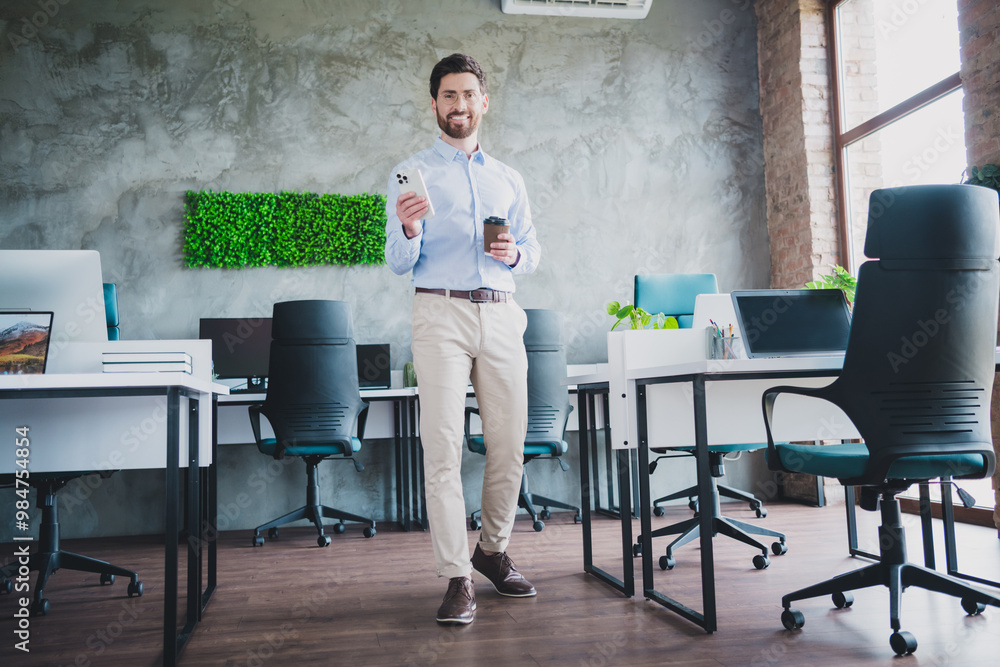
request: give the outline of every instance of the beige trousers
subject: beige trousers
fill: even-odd
[[[423,449],[426,503],[437,574],[449,578],[471,575],[471,569],[461,467],[464,444],[464,416],[468,383],[471,378],[479,406],[487,450],[483,483],[480,546],[486,551],[505,551],[512,531],[523,468],[523,450],[527,424],[527,361],[522,337],[526,324],[526,313],[515,303],[480,303],[439,295],[419,293],[414,295],[412,322],[412,351],[419,389],[420,437]]]

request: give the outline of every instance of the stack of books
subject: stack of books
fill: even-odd
[[[102,352],[103,372],[184,372],[190,374],[192,370],[192,361],[190,355],[184,352]]]

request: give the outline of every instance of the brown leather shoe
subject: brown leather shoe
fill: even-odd
[[[437,612],[436,621],[441,624],[470,624],[474,620],[476,608],[475,595],[471,579],[466,577],[456,577],[450,579],[449,585],[443,601]]]
[[[474,569],[488,579],[499,594],[511,597],[530,597],[536,595],[536,590],[517,570],[510,558],[503,552],[487,556],[477,544],[471,560]]]

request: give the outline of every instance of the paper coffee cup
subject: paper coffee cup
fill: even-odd
[[[507,219],[492,216],[484,220],[483,230],[484,228],[484,251],[488,254],[491,250],[491,244],[498,241],[497,236],[501,233],[508,233],[510,228]]]

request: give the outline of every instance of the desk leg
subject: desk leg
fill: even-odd
[[[693,382],[695,428],[696,438],[696,463],[699,494],[699,507],[710,508],[714,502],[711,487],[711,475],[708,448],[706,394],[704,378],[699,375]],[[713,537],[713,523],[711,512],[701,511],[700,518],[701,565],[702,588],[705,622],[704,628],[709,634],[717,630],[714,570]]]
[[[185,643],[201,618],[202,566],[201,498],[198,441],[198,401],[190,396],[187,400],[189,405],[188,415],[189,419],[187,463],[186,471],[188,492],[186,501],[187,545],[187,621],[182,633]]]
[[[405,429],[408,422],[406,400],[401,401],[397,400],[393,401],[394,423],[394,441],[395,449],[396,511],[397,518],[404,531],[409,531],[411,522],[410,491],[410,482],[411,478],[409,458],[409,442],[405,435]]]
[[[202,513],[205,518],[202,536],[208,543],[207,585],[201,598],[202,613],[207,606],[217,586],[217,564],[218,532],[217,513],[218,442],[217,397],[213,395],[212,412],[212,427],[211,462],[206,471],[203,492],[203,497],[205,502]]]
[[[164,619],[163,662],[166,667],[171,667],[177,664],[178,650],[177,620],[178,588],[178,544],[179,536],[178,503],[179,468],[178,464],[179,450],[179,389],[172,387],[167,391],[167,421],[165,491],[165,536]]]
[[[919,509],[921,524],[925,567],[931,569],[935,569],[935,561],[933,537],[932,524],[931,503],[929,489],[929,483],[925,481],[918,484],[919,492]]]
[[[702,593],[704,613],[699,613],[676,600],[655,590],[653,577],[651,527],[651,508],[649,484],[649,447],[646,396],[646,387],[637,387],[636,403],[637,449],[639,471],[640,511],[642,538],[643,586],[645,597],[663,606],[712,633],[717,629],[714,575],[714,562],[712,550],[712,521],[711,512],[700,512],[700,530]],[[707,429],[704,380],[700,376],[693,379],[696,457],[700,508],[711,507],[712,500],[707,441]]]
[[[599,494],[596,451],[596,423],[594,395],[591,391],[578,389],[578,412],[580,459],[581,505],[584,563],[584,571],[596,577],[629,597],[634,596],[634,568],[631,552],[631,510],[621,513],[621,529],[623,553],[623,577],[619,579],[593,564],[593,537],[592,528],[594,493]],[[618,454],[619,487],[623,502],[628,505],[628,450],[620,450]],[[610,460],[611,454],[608,450],[609,464],[607,469],[610,478]],[[593,483],[588,479],[593,472]]]

